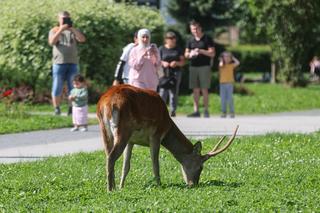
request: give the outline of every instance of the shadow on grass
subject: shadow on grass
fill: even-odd
[[[243,185],[243,183],[239,182],[226,182],[218,180],[208,180],[210,181],[201,182],[199,183],[199,187],[208,187],[213,186],[226,187],[237,188]]]
[[[180,189],[195,188],[199,188],[216,187],[224,187],[237,188],[242,186],[243,184],[244,183],[236,182],[226,182],[218,180],[208,180],[210,181],[201,182],[197,185],[192,187],[187,186],[184,182],[178,183],[173,183],[163,184],[159,187],[164,188],[175,188]]]

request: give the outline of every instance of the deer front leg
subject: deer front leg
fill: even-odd
[[[158,138],[153,138],[151,139],[150,148],[150,152],[152,161],[153,171],[155,178],[157,184],[159,185],[161,184],[160,181],[159,162],[159,157],[160,143],[160,139]]]
[[[134,145],[129,143],[128,143],[125,149],[124,154],[123,164],[122,173],[120,184],[120,188],[122,188],[124,187],[124,183],[127,175],[129,173],[130,167],[130,161],[132,154],[132,150]]]

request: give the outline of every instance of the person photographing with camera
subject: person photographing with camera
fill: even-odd
[[[159,82],[158,71],[161,65],[160,56],[159,51],[155,43],[150,43],[151,37],[151,32],[147,29],[140,29],[137,36],[138,40],[138,45],[132,48],[129,57],[129,64],[130,68],[129,75],[129,84],[137,87],[142,88],[148,89],[156,91]]]
[[[61,113],[60,107],[64,81],[68,82],[67,83],[68,91],[68,96],[73,88],[73,84],[72,81],[74,76],[80,71],[78,66],[79,60],[77,46],[77,42],[82,43],[86,41],[85,37],[78,29],[74,28],[70,13],[66,11],[63,11],[58,13],[58,25],[52,28],[49,33],[48,43],[53,47],[53,58],[52,75],[53,79],[52,90],[52,102],[55,109],[55,115],[60,115]],[[68,115],[72,115],[72,108],[73,107],[69,106]]]

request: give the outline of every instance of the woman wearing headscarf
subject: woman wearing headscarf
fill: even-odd
[[[140,29],[138,32],[138,45],[131,50],[129,58],[129,64],[130,68],[129,75],[129,84],[137,87],[142,88],[148,89],[156,91],[158,84],[159,80],[157,72],[161,64],[159,51],[156,44],[150,44],[151,37],[149,29]]]

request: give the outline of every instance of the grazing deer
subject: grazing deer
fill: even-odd
[[[124,151],[124,157],[120,188],[124,187],[124,182],[130,168],[130,160],[132,151],[134,144],[149,146],[150,150],[153,167],[153,173],[158,184],[160,184],[159,163],[159,150],[161,145],[170,151],[177,161],[181,162],[183,176],[186,183],[191,186],[198,183],[204,162],[227,149],[234,140],[238,127],[236,129],[233,135],[226,144],[222,148],[217,149],[225,137],[224,136],[208,154],[201,155],[201,143],[198,142],[194,145],[190,142],[174,123],[170,117],[166,106],[159,95],[154,91],[138,88],[128,85],[118,85],[110,88],[106,93],[102,95],[97,105],[97,114],[107,157],[107,164],[106,168],[108,187],[109,192],[115,188],[115,180],[114,169],[115,163]]]

